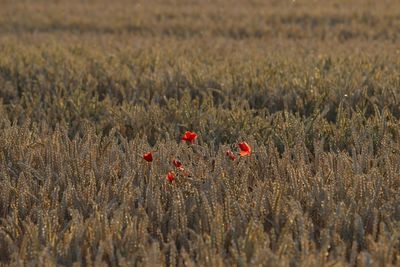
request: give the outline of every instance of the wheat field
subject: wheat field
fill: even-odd
[[[52,0],[0,0],[0,265],[9,266],[365,266],[400,266],[400,2],[396,0],[325,0],[249,0],[164,0],[131,1],[81,0],[62,1]],[[252,149],[250,156],[239,156],[239,142],[246,142]],[[197,138],[188,143],[181,140],[186,131],[196,132]]]

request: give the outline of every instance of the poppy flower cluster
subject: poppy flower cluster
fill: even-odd
[[[250,156],[252,152],[251,146],[250,146],[247,142],[243,141],[237,144],[239,149],[239,156],[243,157]],[[188,142],[192,145],[194,143],[198,136],[195,132],[187,131],[186,131],[181,139],[183,141]],[[184,176],[189,176],[189,172],[186,171],[184,167],[182,162],[177,159],[172,160],[172,164],[178,171],[182,172]],[[166,176],[166,179],[171,183],[173,182],[177,174],[173,171],[169,171]],[[148,152],[143,154],[143,159],[148,162],[152,162],[153,160],[153,154],[150,152]],[[237,159],[237,155],[233,152],[231,150],[227,150],[226,152],[226,156],[230,158],[233,162]]]
[[[239,155],[242,157],[250,156],[252,152],[251,146],[246,142],[244,141],[239,143],[238,144],[239,150]],[[231,150],[227,150],[226,153],[227,157],[228,157],[233,161],[234,161],[238,158],[237,157]]]

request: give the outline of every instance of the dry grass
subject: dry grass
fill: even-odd
[[[19,266],[80,266],[157,266],[400,266],[400,71],[400,5],[398,1],[194,1],[115,1],[112,5],[104,1],[0,1],[0,230],[0,264]],[[232,161],[224,154],[240,140],[247,140],[255,151],[252,156]],[[177,157],[183,162],[191,177],[179,175],[171,185],[164,176],[174,167],[169,163]],[[194,130],[200,135],[195,145],[187,145],[178,140],[185,130]],[[153,150],[155,161],[150,164],[142,160],[142,153]]]

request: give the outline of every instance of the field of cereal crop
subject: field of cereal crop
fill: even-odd
[[[299,0],[293,1],[263,0],[149,0],[138,1],[74,0],[68,1],[46,0],[0,0],[0,265],[25,266],[400,266],[400,2],[396,0]]]

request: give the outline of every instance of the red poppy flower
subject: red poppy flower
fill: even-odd
[[[240,149],[240,156],[250,156],[251,152],[252,151],[250,146],[245,142],[240,142],[238,145]]]
[[[196,133],[188,131],[187,130],[182,138],[183,141],[189,141],[192,145],[194,142],[196,138],[197,140],[197,136],[198,137]]]
[[[237,157],[236,156],[231,150],[227,150],[226,154],[232,161],[236,160]]]
[[[173,171],[169,171],[166,178],[167,178],[167,179],[171,184],[175,178],[175,173]]]
[[[173,160],[172,164],[173,162],[173,164],[178,170],[183,171],[184,171],[184,168],[182,163],[178,160]]]
[[[153,157],[151,152],[147,152],[149,153],[146,153],[143,155],[143,159],[147,161],[148,162],[152,162],[153,161]]]

